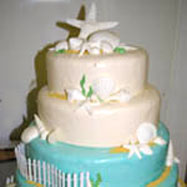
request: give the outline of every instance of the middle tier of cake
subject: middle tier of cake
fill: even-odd
[[[143,123],[151,123],[157,126],[159,117],[160,103],[160,99],[159,94],[156,89],[149,85],[140,93],[132,98],[127,102],[115,102],[93,103],[89,102],[81,105],[77,102],[70,103],[64,98],[59,99],[51,95],[47,87],[45,87],[40,91],[38,99],[38,110],[39,116],[48,131],[50,131],[57,140],[60,141],[76,145],[86,146],[101,147],[109,147],[118,146],[124,144],[129,143],[130,139],[136,138],[136,131],[139,126]]]

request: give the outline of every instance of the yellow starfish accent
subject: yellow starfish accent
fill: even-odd
[[[169,175],[171,168],[172,167],[166,167],[164,171],[160,177],[154,181],[148,184],[147,187],[154,187],[158,185],[166,179]]]
[[[33,181],[27,181],[27,183],[35,186],[36,187],[45,187],[41,184],[37,183]]]
[[[65,93],[66,94],[53,93],[52,93],[47,94],[51,97],[52,97],[63,100],[67,100],[67,94]]]
[[[110,152],[111,153],[128,153],[129,151],[130,150],[121,146],[120,147],[116,147],[111,149]]]
[[[122,146],[118,147],[116,147],[111,149],[110,152],[111,153],[128,153],[129,151],[129,149],[125,148]],[[148,143],[149,146],[152,147],[156,145],[155,143],[151,141],[151,142]],[[134,143],[137,144],[139,144],[139,142]]]

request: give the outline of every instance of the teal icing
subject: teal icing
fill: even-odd
[[[91,179],[96,182],[97,178],[97,174],[100,173],[102,180],[100,187],[117,187],[115,186],[122,187],[126,186],[131,187],[142,187],[151,182],[157,179],[163,172],[165,168],[165,162],[166,158],[169,139],[169,133],[164,124],[160,123],[158,129],[157,134],[163,138],[167,143],[166,145],[156,145],[151,148],[153,151],[153,155],[143,155],[141,160],[134,154],[129,160],[128,153],[110,153],[110,148],[94,148],[77,146],[58,142],[54,144],[50,144],[45,141],[38,138],[34,140],[30,143],[26,145],[26,153],[28,158],[44,161],[54,165],[65,172],[72,173],[77,173],[89,171],[91,175]],[[164,182],[167,184],[163,187],[170,187],[174,187],[177,179],[177,167],[174,166],[169,176],[170,180]],[[173,184],[169,186],[170,182]]]
[[[156,186],[159,187],[177,187],[177,180],[178,172],[178,168],[177,164],[174,164],[171,169],[169,176],[161,183],[158,185]],[[23,177],[19,171],[17,171],[16,174],[17,183],[17,187],[32,187],[35,186],[27,183],[25,178]],[[136,187],[132,185],[131,185],[127,186],[130,187]],[[105,187],[109,187],[112,185],[107,185],[109,186],[105,186]],[[139,186],[138,184],[136,185],[138,187]],[[123,186],[124,187],[122,184],[121,187]]]

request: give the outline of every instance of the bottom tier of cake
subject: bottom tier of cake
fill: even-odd
[[[143,151],[141,147],[137,145],[132,146],[128,149],[124,146],[112,148],[96,148],[82,147],[61,143],[49,144],[45,141],[38,138],[34,140],[17,151],[18,159],[18,169],[16,177],[17,185],[21,187],[40,186],[73,187],[126,187],[142,187],[146,186],[173,187],[177,187],[178,172],[178,168],[173,155],[172,150],[169,145],[170,140],[168,131],[164,125],[161,122],[157,131],[157,136],[164,140],[166,144],[157,144],[156,142],[152,142],[148,145],[150,149],[147,153]]]

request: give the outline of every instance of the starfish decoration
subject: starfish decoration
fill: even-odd
[[[139,159],[142,159],[142,155],[141,155],[137,145],[134,143],[129,144],[131,145],[124,145],[123,147],[128,149],[129,151],[128,159],[129,158],[131,158],[135,153]]]
[[[109,29],[114,27],[119,23],[117,22],[97,22],[96,19],[96,7],[95,3],[92,3],[90,10],[86,17],[86,19],[82,21],[83,20],[71,19],[67,19],[66,22],[71,25],[81,29],[79,36],[81,38],[85,39],[91,34],[97,31]]]
[[[135,141],[131,140],[131,143],[127,145],[123,145],[123,147],[129,150],[129,153],[128,158],[131,158],[135,153],[136,155],[139,159],[143,159],[142,158],[141,152],[146,155],[152,155],[153,153],[153,152],[150,147],[149,145],[145,144],[137,144]]]

